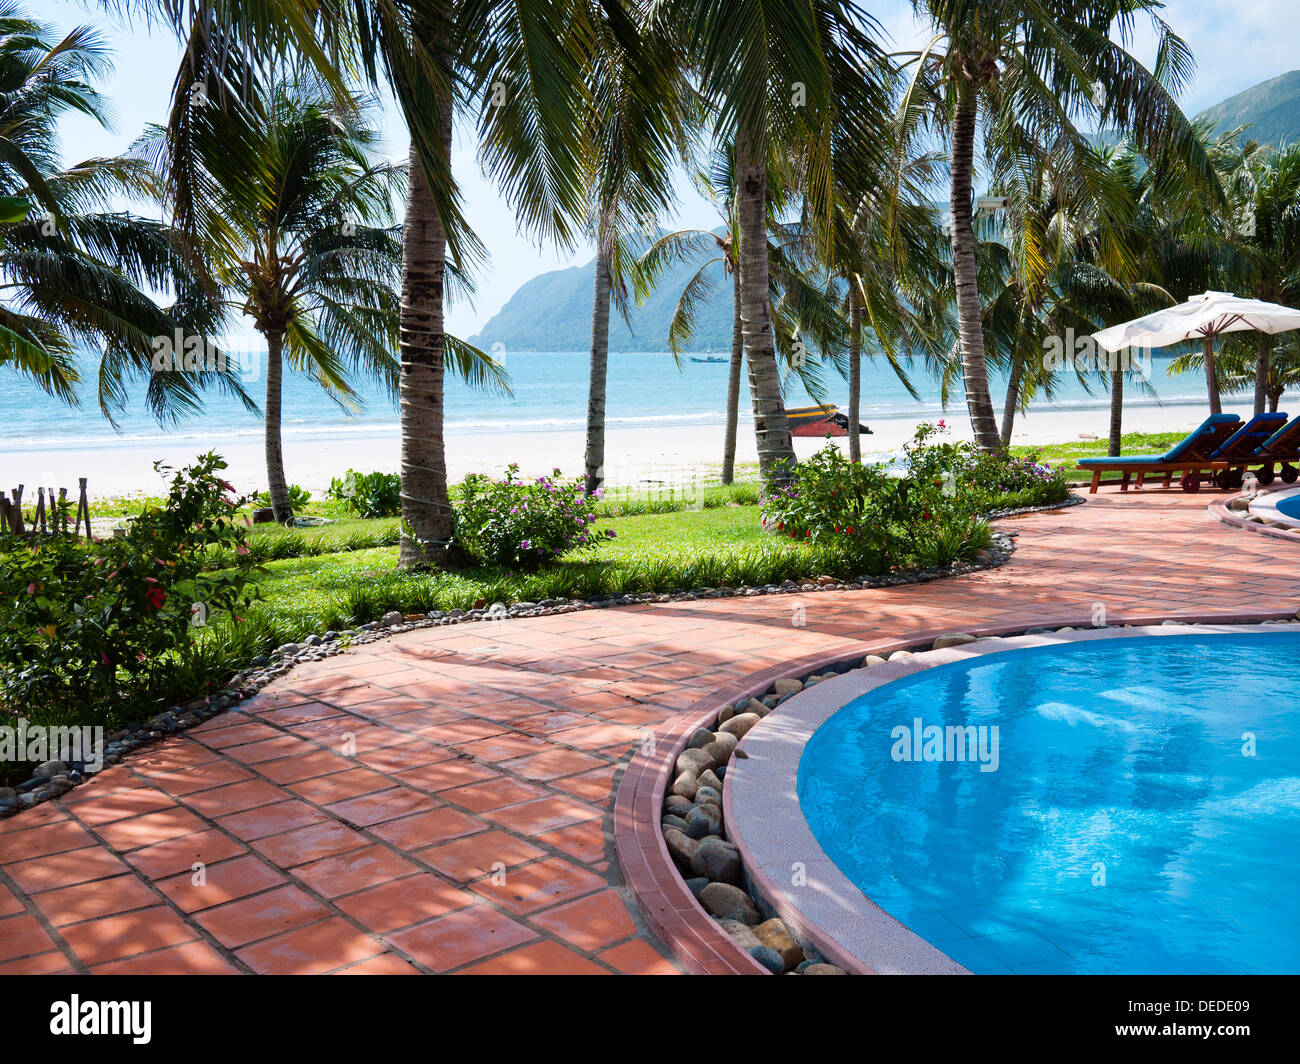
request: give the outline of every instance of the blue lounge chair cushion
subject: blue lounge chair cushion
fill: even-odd
[[[1254,416],[1222,444],[1212,457],[1225,459],[1236,458],[1244,458],[1254,453],[1260,445],[1272,437],[1287,420],[1287,415],[1283,412],[1264,412]]]
[[[1210,428],[1218,424],[1239,422],[1239,418],[1232,414],[1212,414],[1185,438],[1162,455],[1150,455],[1082,458],[1077,461],[1080,466],[1113,464],[1117,462],[1135,465],[1162,465],[1177,463],[1185,452],[1195,445]]]
[[[1272,452],[1276,452],[1279,448],[1284,451],[1293,451],[1300,442],[1300,417],[1279,428],[1279,429],[1261,445],[1255,454],[1262,455]]]

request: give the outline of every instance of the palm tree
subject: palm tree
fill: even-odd
[[[771,152],[798,154],[814,226],[830,225],[833,193],[830,135],[836,121],[836,87],[846,53],[873,58],[880,55],[870,31],[853,5],[832,0],[808,0],[797,4],[767,0],[733,5],[712,0],[655,0],[647,22],[658,40],[679,42],[679,63],[696,77],[701,96],[716,113],[715,138],[735,142],[735,210],[742,317],[760,471],[766,490],[788,480],[795,458],[782,397],[776,338],[771,315],[767,238],[768,163]]]
[[[1235,231],[1234,241],[1241,249],[1240,267],[1232,283],[1235,291],[1267,301],[1290,305],[1300,297],[1300,142],[1273,149],[1243,151],[1242,163],[1228,179],[1228,194]],[[1275,337],[1261,332],[1255,336],[1256,351],[1254,413],[1262,413],[1268,399],[1270,354]]]
[[[847,322],[847,373],[849,388],[849,450],[851,461],[861,461],[861,367],[864,348],[873,357],[881,355],[913,398],[919,398],[900,357],[926,345],[924,324],[915,310],[933,300],[935,290],[947,285],[948,273],[935,211],[924,199],[923,190],[932,183],[935,158],[928,153],[883,173],[868,160],[866,167],[844,165],[840,170],[854,174],[850,184],[842,184],[837,199],[832,244],[819,254],[827,265],[831,286],[840,303],[840,311]],[[857,144],[848,144],[845,150],[856,151]]]
[[[60,38],[12,3],[0,3],[0,196],[23,205],[0,230],[0,281],[6,296],[0,304],[0,362],[32,379],[49,394],[75,404],[81,377],[75,358],[78,347],[100,354],[95,388],[100,409],[110,420],[132,398],[134,381],[145,381],[145,403],[161,422],[199,409],[202,389],[215,384],[246,401],[235,372],[204,368],[190,374],[154,373],[151,366],[155,337],[172,336],[177,329],[207,333],[215,322],[188,263],[177,252],[176,233],[163,224],[107,207],[112,198],[153,201],[159,189],[147,166],[130,158],[93,158],[60,170],[59,117],[74,112],[106,125],[108,106],[92,83],[112,67],[102,39],[93,29],[79,25]],[[171,291],[172,304],[162,307],[147,291]]]
[[[736,238],[734,144],[715,143],[694,177],[696,187],[719,211],[722,232],[689,228],[661,234],[645,250],[632,269],[638,301],[644,302],[669,268],[685,261],[696,267],[679,296],[670,321],[667,338],[670,350],[679,361],[695,333],[697,313],[715,292],[715,274],[718,270],[731,287],[733,316],[731,354],[728,379],[721,483],[733,483],[738,425],[740,385],[744,354],[744,330],[739,273],[739,246]],[[810,359],[809,343],[824,358],[835,359],[844,342],[843,325],[836,315],[835,293],[820,290],[814,276],[822,270],[812,253],[805,223],[780,220],[796,206],[797,175],[774,151],[768,158],[768,228],[766,241],[769,285],[768,313],[773,325],[776,359],[785,379],[797,376],[811,394],[820,395],[824,388],[815,362]]]
[[[1293,332],[1272,337],[1273,343],[1267,367],[1267,376],[1264,386],[1266,409],[1275,413],[1285,392],[1300,387],[1300,339]],[[1231,392],[1247,392],[1258,388],[1257,340],[1248,333],[1233,333],[1223,338],[1217,361],[1220,365],[1225,390]]]
[[[628,241],[630,234],[642,235],[652,228],[655,214],[672,200],[671,161],[684,140],[683,117],[678,100],[679,82],[670,66],[647,54],[622,7],[589,1],[587,19],[595,35],[586,72],[590,97],[583,142],[589,146],[587,161],[592,179],[591,226],[596,244],[584,489],[593,496],[603,485],[605,460],[605,412],[607,388],[610,301],[612,295],[625,320],[628,316],[627,282],[634,252]]]
[[[336,106],[346,106],[350,95],[347,71],[357,71],[371,86],[391,90],[411,134],[399,317],[402,504],[401,567],[441,567],[455,562],[454,517],[447,486],[442,387],[449,349],[444,324],[448,278],[468,275],[484,251],[466,221],[451,164],[453,111],[461,107],[477,119],[481,162],[497,179],[526,231],[570,244],[587,214],[582,115],[588,114],[584,70],[593,35],[583,0],[459,0],[439,5],[350,0],[324,8],[288,0],[100,0],[106,5],[161,14],[188,45],[174,88],[167,135],[176,142],[187,136],[195,91],[219,106],[248,95],[249,70],[292,60],[315,70],[333,95]],[[195,219],[178,203],[181,225],[191,231]]]
[[[284,363],[316,380],[341,406],[352,406],[355,395],[348,378],[360,372],[397,390],[398,294],[402,247],[392,220],[392,198],[404,191],[405,169],[373,161],[377,135],[369,124],[371,101],[359,99],[346,109],[336,108],[314,78],[299,78],[265,88],[257,97],[221,108],[208,107],[192,120],[183,156],[171,156],[166,130],[154,126],[136,145],[203,221],[202,249],[224,305],[248,316],[267,342],[265,453],[271,505],[278,523],[292,518],[281,440],[281,399]],[[473,360],[473,372],[479,379],[498,373],[492,364]]]
[[[950,227],[962,374],[976,443],[984,449],[1000,449],[1001,442],[988,385],[972,219],[975,143],[982,123],[986,131],[984,154],[988,159],[1045,157],[1066,180],[1086,187],[1100,175],[1089,138],[1075,126],[1078,118],[1092,118],[1104,127],[1127,131],[1155,167],[1178,157],[1208,185],[1214,182],[1213,168],[1173,97],[1189,78],[1192,60],[1184,44],[1157,15],[1158,0],[1134,0],[1124,3],[1059,3],[1051,6],[1006,0],[912,0],[915,12],[930,22],[934,35],[922,50],[901,54],[913,74],[899,109],[899,126],[907,135],[926,131],[946,138],[950,149]],[[1158,41],[1156,67],[1150,72],[1127,51],[1136,14],[1149,12]]]

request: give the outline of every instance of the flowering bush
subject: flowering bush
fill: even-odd
[[[247,605],[248,552],[244,523],[233,516],[241,501],[217,474],[226,464],[213,453],[173,476],[165,506],[147,506],[121,537],[88,543],[70,535],[6,536],[0,542],[0,711],[68,720],[119,719],[125,714],[147,715],[152,698],[189,644],[192,630],[216,613]],[[226,548],[245,564],[220,572],[204,572],[204,553],[211,547]],[[170,472],[169,467],[154,463],[160,473]]]
[[[930,442],[941,429],[924,423],[904,447],[899,469],[853,462],[832,443],[795,467],[788,485],[770,493],[763,506],[764,528],[810,543],[838,542],[888,559],[894,564],[944,565],[986,546],[989,534],[969,493],[960,489],[960,473],[965,452],[962,445]]]
[[[1064,500],[1069,494],[1069,485],[1065,468],[1040,463],[1033,457],[1020,458],[1006,454],[983,452],[967,446],[960,475],[963,482],[976,498],[983,511],[1044,505]]]
[[[540,477],[530,483],[517,478],[518,464],[509,465],[504,479],[497,480],[482,474],[471,474],[459,485],[459,505],[457,509],[456,536],[462,547],[481,560],[522,568],[536,568],[571,551],[588,548],[615,535],[611,528],[599,533],[593,528],[597,519],[580,478],[569,482],[560,481],[560,470],[555,470],[552,477]]]

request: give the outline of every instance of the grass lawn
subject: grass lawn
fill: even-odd
[[[1011,447],[1011,452],[1018,457],[1035,457],[1039,461],[1055,466],[1063,465],[1072,468],[1080,457],[1105,456],[1108,449],[1107,439],[1093,440],[1077,440],[1066,443],[1031,446],[1020,445]],[[1161,454],[1186,436],[1186,432],[1167,433],[1127,433],[1122,436],[1121,454]],[[1189,426],[1189,432],[1195,426]]]
[[[802,545],[767,534],[760,526],[758,506],[723,506],[718,508],[606,519],[596,527],[615,529],[616,538],[552,565],[541,573],[510,575],[495,567],[469,567],[453,573],[406,575],[396,571],[398,548],[391,546],[269,561],[255,580],[263,599],[262,609],[279,619],[319,627],[321,623],[338,626],[352,617],[372,614],[371,593],[381,602],[400,600],[410,608],[435,609],[467,608],[480,598],[510,600],[590,594],[593,585],[614,594],[626,589],[665,591],[705,584],[713,574],[725,578],[741,564],[770,569],[782,580],[798,571],[807,576],[808,550]]]

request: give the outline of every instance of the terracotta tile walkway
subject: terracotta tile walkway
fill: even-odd
[[[1300,600],[1293,547],[1213,521],[1205,497],[1151,491],[1095,496],[1086,506],[1006,523],[1020,533],[1018,554],[1005,569],[951,581],[894,589],[665,604],[419,631],[297,669],[243,706],[140,753],[60,800],[0,823],[0,972],[285,972],[296,973],[537,972],[666,973],[682,970],[645,928],[613,856],[613,792],[625,765],[649,729],[666,726],[708,693],[789,660],[867,640],[1005,624],[1084,621],[1103,603],[1112,622],[1136,615],[1292,610]],[[806,627],[793,626],[795,604],[804,606]]]

